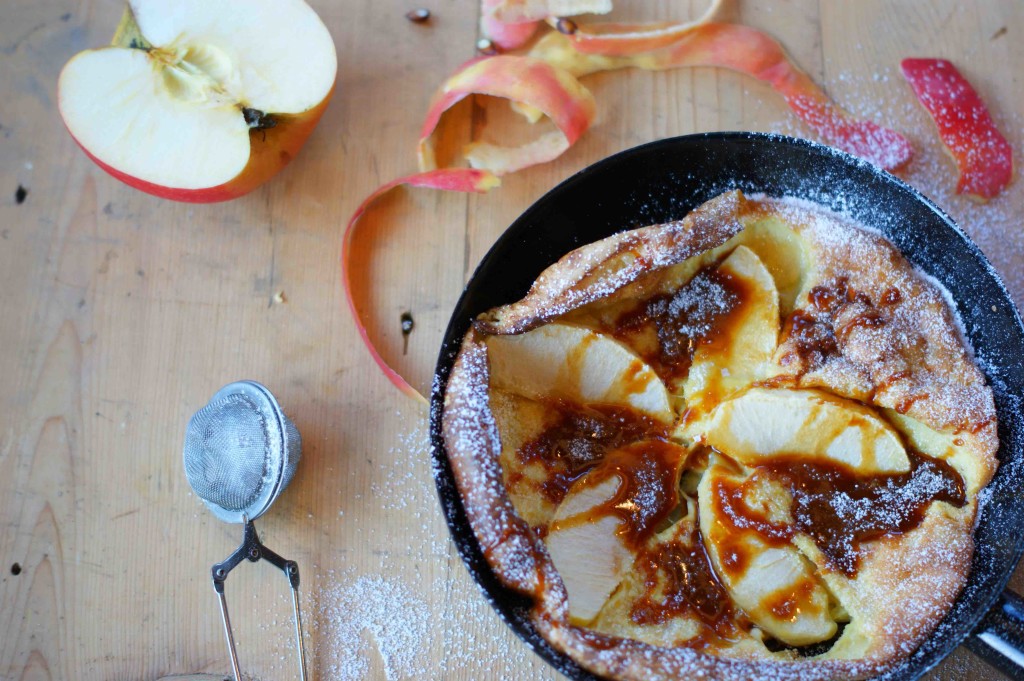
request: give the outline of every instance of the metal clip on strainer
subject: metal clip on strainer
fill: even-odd
[[[194,415],[187,426],[183,457],[186,476],[193,490],[219,519],[226,522],[244,524],[243,542],[226,560],[212,566],[212,581],[218,596],[235,681],[242,680],[224,592],[224,582],[229,572],[245,558],[254,563],[263,558],[284,572],[292,589],[295,630],[302,681],[307,678],[299,601],[299,568],[295,561],[285,559],[262,544],[252,522],[264,513],[292,479],[301,454],[301,438],[295,426],[284,414],[274,397],[264,386],[252,381],[241,381],[225,386],[215,394],[208,404]]]

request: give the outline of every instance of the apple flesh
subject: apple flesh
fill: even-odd
[[[623,481],[614,475],[596,485],[583,478],[575,484],[556,512],[545,540],[552,561],[566,588],[571,623],[584,626],[594,620],[633,562],[634,556],[619,535],[621,521],[616,515],[601,515],[591,520],[587,516],[608,503],[616,494]],[[587,522],[577,522],[577,518],[584,518]]]
[[[255,0],[210,3],[203,0],[131,0],[110,47],[80,52],[63,67],[58,86],[59,110],[70,133],[91,159],[113,176],[138,189],[166,198],[191,202],[223,201],[246,194],[276,174],[295,156],[320,119],[333,91],[338,64],[333,41],[318,15],[301,0]]]
[[[553,396],[579,404],[593,403],[631,407],[664,423],[672,423],[674,416],[666,388],[651,367],[645,363],[629,348],[613,338],[584,328],[560,323],[551,323],[519,335],[499,335],[488,337],[487,344],[492,386],[531,399],[542,399],[546,396]]]
[[[715,410],[706,431],[706,444],[745,465],[754,467],[770,462],[773,457],[785,455],[843,465],[861,475],[904,473],[910,470],[910,462],[898,434],[864,405],[813,390],[800,390],[753,388],[740,396],[724,403]]]

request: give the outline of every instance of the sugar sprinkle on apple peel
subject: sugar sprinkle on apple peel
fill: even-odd
[[[580,24],[570,36],[556,31],[546,35],[533,46],[528,54],[564,69],[578,78],[597,72],[626,68],[662,70],[684,67],[714,66],[739,72],[767,83],[784,98],[790,109],[828,143],[890,171],[904,167],[913,157],[912,145],[903,135],[868,120],[854,117],[833,102],[821,88],[789,58],[781,44],[764,32],[742,24],[716,23],[707,20],[717,7],[713,4],[708,14],[694,22],[685,24]]]
[[[927,58],[906,58],[901,63],[901,70],[922,105],[930,115],[947,152],[956,163],[959,175],[956,191],[980,202],[984,202],[997,196],[1011,183],[1014,173],[1013,148],[996,126],[986,106],[975,89],[952,63],[945,59]]]
[[[59,109],[69,132],[90,158],[110,174],[132,186],[161,197],[190,202],[211,202],[232,199],[251,191],[280,171],[299,151],[321,117],[333,93],[337,71],[336,51],[329,32],[305,1],[204,3],[199,0],[164,3],[153,0],[133,0],[127,7],[110,46],[77,54],[63,69],[58,87]]]

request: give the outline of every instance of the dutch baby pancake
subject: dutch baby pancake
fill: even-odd
[[[597,674],[616,679],[713,678],[862,678],[883,672],[913,651],[945,615],[968,578],[979,494],[995,472],[997,442],[995,404],[942,287],[912,266],[887,239],[817,205],[793,200],[746,196],[732,190],[700,206],[683,220],[620,233],[569,253],[542,273],[524,298],[479,315],[466,335],[449,380],[442,417],[446,449],[470,522],[488,562],[505,585],[533,598],[532,624],[553,646]]]

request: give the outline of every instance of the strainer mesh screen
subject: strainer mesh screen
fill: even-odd
[[[265,485],[273,482],[269,469],[272,464],[270,440],[265,414],[249,397],[241,394],[233,394],[208,405],[194,415],[187,429],[183,456],[186,476],[193,490],[200,498],[230,511],[241,512],[257,500]]]

